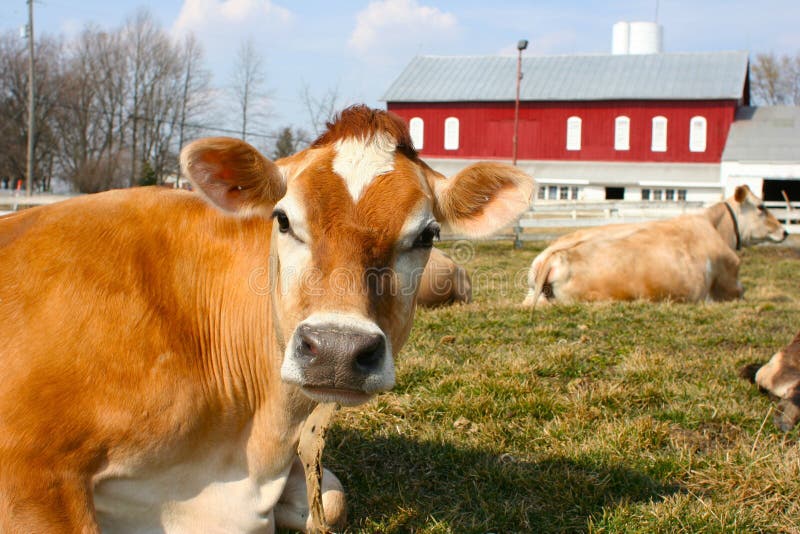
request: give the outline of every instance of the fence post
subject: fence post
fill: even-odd
[[[522,249],[522,244],[521,235],[522,229],[518,219],[516,226],[514,226],[514,231],[515,237],[513,245],[514,249]]]

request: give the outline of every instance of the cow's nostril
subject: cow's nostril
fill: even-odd
[[[309,340],[305,338],[302,342],[302,347],[303,351],[310,354],[315,355],[319,352],[318,346]]]
[[[303,328],[298,332],[299,338],[299,344],[298,351],[299,355],[309,359],[313,359],[318,356],[322,348],[323,340],[319,333],[307,328]]]
[[[373,372],[379,368],[385,355],[385,341],[383,336],[379,335],[369,336],[369,337],[359,349],[355,359],[355,365],[358,370],[363,373],[368,373]]]

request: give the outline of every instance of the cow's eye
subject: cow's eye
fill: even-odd
[[[440,229],[438,224],[434,222],[428,225],[418,236],[413,244],[413,248],[432,248],[434,239],[439,239]]]
[[[288,233],[291,229],[290,223],[288,218],[285,212],[281,210],[275,210],[272,215],[273,218],[276,219],[281,233]]]

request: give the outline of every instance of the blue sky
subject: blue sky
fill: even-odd
[[[619,21],[654,21],[657,1],[611,0],[595,3],[587,0],[495,1],[375,0],[371,1],[263,0],[35,0],[35,33],[74,34],[90,21],[102,27],[117,28],[142,5],[175,37],[192,30],[204,45],[207,66],[212,70],[214,87],[229,86],[233,59],[243,40],[251,36],[265,61],[267,90],[272,94],[271,109],[273,128],[286,125],[307,126],[309,120],[300,95],[305,85],[317,96],[336,88],[341,106],[357,101],[384,107],[379,98],[412,57],[419,54],[450,55],[514,54],[517,40],[525,38],[531,43],[524,54],[537,55],[610,52],[612,24]],[[764,0],[760,2],[732,0],[659,0],[658,20],[664,27],[664,52],[743,50],[752,52],[800,53],[800,0]],[[27,21],[26,0],[0,0],[0,31],[16,30]]]

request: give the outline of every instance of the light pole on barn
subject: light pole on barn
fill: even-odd
[[[517,165],[518,141],[519,112],[520,90],[520,83],[522,78],[521,63],[522,51],[526,49],[528,45],[528,40],[521,40],[517,42],[518,55],[516,85],[516,95],[515,102],[514,123],[513,146],[513,165]]]

